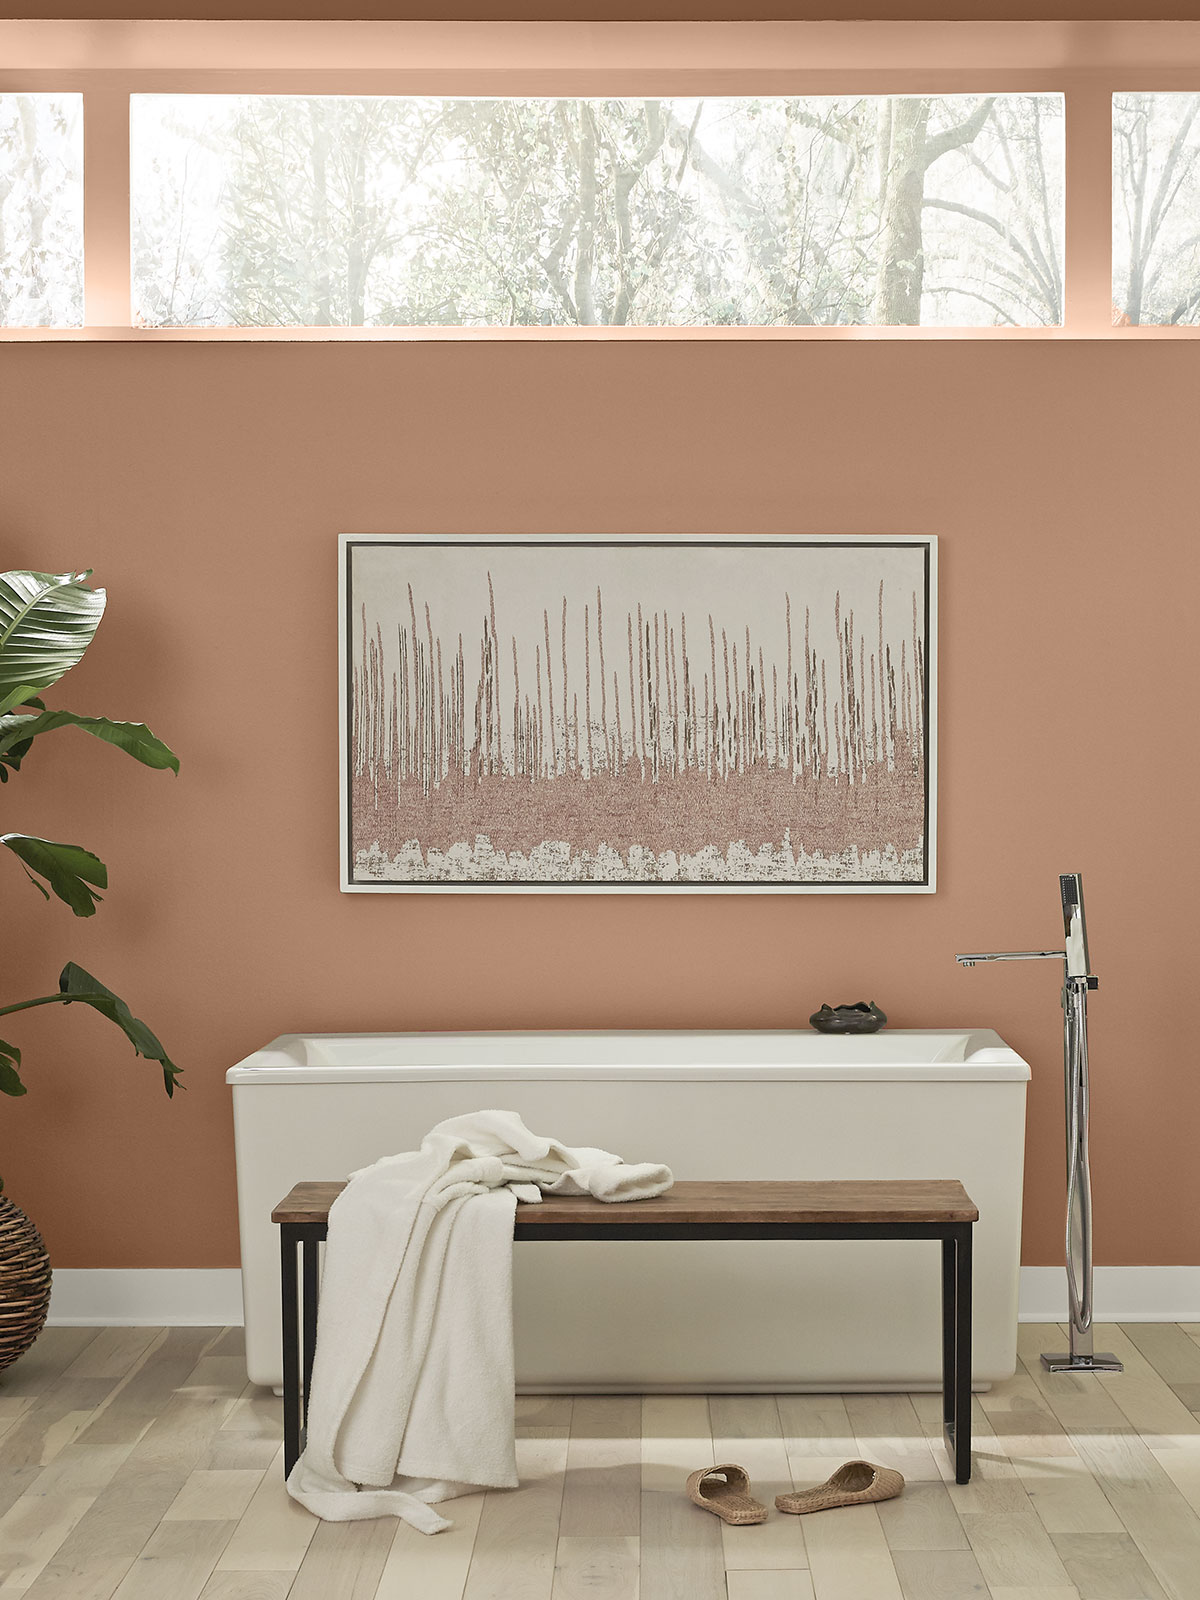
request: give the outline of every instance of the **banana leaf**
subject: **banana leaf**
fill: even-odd
[[[64,710],[55,710],[32,715],[13,713],[0,716],[0,781],[6,781],[5,765],[17,770],[34,737],[65,726],[75,726],[124,751],[150,768],[179,770],[179,761],[172,751],[142,723],[116,721],[103,717],[83,716]]]
[[[54,683],[79,662],[94,634],[105,609],[106,595],[104,589],[92,590],[84,581],[91,572],[50,574],[19,570],[0,574],[0,714],[31,702],[39,690]]]
[[[12,851],[22,862],[34,886],[48,899],[49,894],[38,878],[44,878],[50,890],[79,916],[92,916],[99,898],[92,888],[107,888],[107,874],[104,862],[82,847],[15,833],[0,835],[0,844]]]
[[[133,1016],[125,1002],[93,976],[73,962],[67,964],[60,975],[59,988],[64,1004],[76,1002],[88,1005],[115,1023],[132,1043],[136,1054],[159,1063],[162,1069],[165,1089],[168,1097],[173,1095],[181,1069],[170,1060],[159,1040],[141,1020]]]
[[[60,975],[58,993],[0,1007],[0,1016],[52,1004],[84,1004],[95,1010],[118,1026],[132,1044],[136,1054],[161,1064],[166,1094],[172,1097],[181,1071],[169,1058],[159,1040],[141,1020],[133,1016],[125,1002],[88,972],[72,962],[66,965]],[[0,1093],[19,1095],[27,1092],[15,1070],[20,1063],[20,1052],[13,1046],[0,1042]]]

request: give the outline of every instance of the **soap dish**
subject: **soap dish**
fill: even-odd
[[[860,1002],[834,1007],[824,1004],[809,1019],[813,1028],[825,1034],[870,1034],[878,1031],[887,1023],[887,1016],[872,1002]]]

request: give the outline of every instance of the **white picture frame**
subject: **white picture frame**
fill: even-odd
[[[936,890],[937,539],[928,535],[345,535],[339,538],[340,888],[348,893],[932,893]]]

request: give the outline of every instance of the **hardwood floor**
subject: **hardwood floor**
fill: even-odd
[[[1024,1325],[1017,1376],[975,1400],[975,1473],[971,1485],[955,1486],[940,1440],[940,1397],[927,1395],[521,1397],[516,1408],[522,1488],[451,1502],[454,1530],[431,1538],[390,1522],[322,1524],[288,1500],[280,1477],[281,1402],[245,1384],[239,1329],[49,1329],[32,1352],[0,1378],[0,1595],[40,1600],[1200,1600],[1200,1325],[1098,1326],[1097,1345],[1121,1355],[1126,1372],[1088,1379],[1043,1373],[1037,1352],[1065,1343],[1062,1329]],[[823,1480],[844,1458],[860,1454],[905,1473],[906,1494],[890,1502],[728,1529],[681,1494],[687,1472],[712,1461],[741,1461],[768,1505],[778,1491]]]

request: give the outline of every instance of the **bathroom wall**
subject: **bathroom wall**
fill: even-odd
[[[56,705],[148,720],[182,755],[181,777],[152,773],[71,730],[51,735],[0,797],[4,826],[87,843],[110,864],[112,895],[89,922],[42,900],[8,861],[2,1000],[46,990],[71,957],[125,995],[185,1068],[187,1091],[168,1104],[150,1068],[98,1017],[50,1008],[3,1022],[24,1051],[29,1098],[3,1104],[0,1163],[8,1191],[38,1219],[58,1266],[222,1266],[238,1259],[227,1066],[282,1029],[799,1026],[818,1002],[877,998],[897,1026],[994,1024],[1032,1063],[1025,1262],[1061,1259],[1062,1123],[1056,972],[1048,966],[956,969],[954,950],[1054,943],[1058,871],[1084,871],[1100,989],[1093,1006],[1097,1260],[1115,1264],[1195,1264],[1200,1083],[1189,1033],[1195,997],[1195,851],[1196,345],[964,341],[308,344],[37,344],[0,346],[0,556],[4,565],[93,566],[112,598],[90,657],[51,697]],[[934,897],[368,897],[337,892],[336,533],[400,531],[933,532],[942,538],[940,890]],[[730,2],[460,4],[356,7],[358,15],[730,16]],[[902,4],[807,6],[760,0],[754,15],[904,15]],[[1117,14],[1129,7],[994,4],[989,16]],[[921,16],[965,13],[930,0]],[[1200,14],[1162,0],[1160,16]]]
[[[71,956],[130,999],[185,1067],[187,1091],[168,1104],[149,1068],[96,1016],[45,1009],[4,1025],[25,1050],[28,1098],[5,1104],[0,1172],[41,1225],[59,1266],[229,1265],[238,1259],[227,1066],[282,1029],[797,1026],[819,1001],[875,997],[899,1026],[993,1024],[1033,1062],[1025,1261],[1059,1260],[1062,1181],[1057,975],[1050,966],[957,969],[954,950],[1054,942],[1058,870],[1085,871],[1100,992],[1093,1001],[1098,1259],[1119,1264],[1195,1262],[1200,1084],[1189,1034],[1194,987],[1195,825],[1195,346],[1158,343],[681,343],[8,345],[0,354],[0,475],[4,562],[54,569],[92,564],[112,599],[90,657],[52,696],[75,709],[144,718],[182,754],[182,776],[152,773],[72,730],[50,735],[2,797],[5,826],[88,843],[109,862],[112,892],[93,920],[78,921],[7,868],[4,995],[39,991]],[[334,537],[340,530],[937,532],[942,544],[941,887],[934,897],[363,897],[338,894]]]

